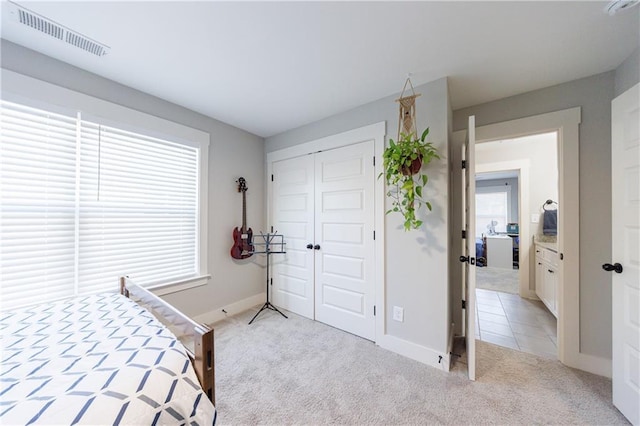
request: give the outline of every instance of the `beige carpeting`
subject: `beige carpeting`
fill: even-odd
[[[627,424],[626,420],[611,404],[611,383],[608,379],[568,368],[558,362],[478,341],[478,380],[472,383],[466,379],[466,367],[461,361],[448,373],[379,348],[370,342],[319,323],[290,314],[288,320],[271,311],[263,312],[251,326],[247,325],[257,308],[215,324],[215,340],[216,398],[219,425],[288,424],[378,424],[383,425],[412,424]]]
[[[476,288],[478,288],[514,294],[519,294],[519,269],[506,269],[487,267],[475,267],[476,275]]]

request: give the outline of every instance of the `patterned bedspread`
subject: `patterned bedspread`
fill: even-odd
[[[175,337],[148,312],[130,300],[117,294],[102,294],[0,313],[0,345],[2,349],[0,367],[0,424],[175,424],[208,425],[215,423],[216,411],[200,387],[185,350]]]

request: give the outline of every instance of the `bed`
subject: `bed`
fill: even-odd
[[[81,297],[0,313],[0,343],[3,351],[0,366],[0,424],[173,424],[212,425],[216,420],[213,359],[213,330],[194,322],[158,297],[122,277],[121,292]]]

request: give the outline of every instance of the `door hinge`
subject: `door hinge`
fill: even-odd
[[[274,176],[275,175],[271,174],[271,179],[272,183],[274,180]]]
[[[373,240],[377,239],[376,238],[376,234],[374,229],[373,234]]]
[[[373,311],[373,315],[376,316],[376,307],[374,304]]]
[[[270,278],[270,285],[273,285],[273,280],[274,279]]]
[[[466,311],[466,301],[464,300],[462,300],[462,304],[460,305],[462,305],[462,309],[465,309]]]
[[[461,231],[462,239],[466,239],[466,230],[463,230]]]
[[[376,164],[375,158],[377,157],[373,156],[373,164],[374,168]]]
[[[270,232],[273,233],[274,229],[272,225],[270,228]]]
[[[462,169],[466,169],[467,162],[465,161],[467,160],[462,160]]]

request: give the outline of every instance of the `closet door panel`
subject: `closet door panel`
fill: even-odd
[[[374,220],[374,195],[373,140],[315,154],[315,243],[320,247],[315,250],[315,314],[317,320],[368,339],[375,340],[375,327],[373,314],[374,290],[373,262],[374,258],[373,230]]]
[[[306,247],[314,242],[314,165],[313,156],[304,156],[273,163],[273,217],[274,231],[284,236],[286,244],[286,255],[272,255],[271,259],[273,267],[272,277],[274,282],[271,288],[273,301],[275,305],[310,319],[314,319],[314,250]]]

